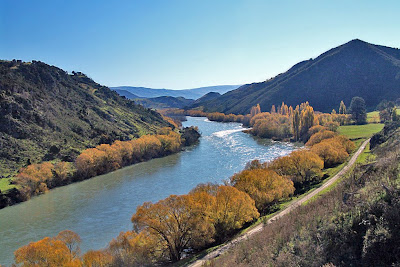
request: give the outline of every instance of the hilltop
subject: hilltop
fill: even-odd
[[[0,61],[0,166],[1,176],[6,177],[11,175],[19,168],[28,164],[57,159],[65,161],[72,161],[84,149],[104,143],[111,143],[116,140],[128,140],[146,134],[155,132],[161,127],[169,126],[158,113],[136,104],[132,101],[121,97],[114,91],[95,82],[84,74],[77,72],[70,74],[59,68],[38,61],[26,62],[15,61]]]
[[[243,114],[250,112],[251,107],[259,103],[263,111],[269,111],[272,105],[280,105],[283,101],[289,105],[295,105],[307,101],[317,110],[324,112],[330,112],[333,108],[337,110],[341,99],[348,106],[353,96],[360,96],[364,98],[368,109],[373,110],[382,99],[394,100],[400,97],[400,49],[376,45],[356,39],[328,51],[315,58],[304,61],[295,65],[286,72],[263,82],[244,85],[213,100],[201,103],[205,111],[210,112],[217,111],[227,113]]]

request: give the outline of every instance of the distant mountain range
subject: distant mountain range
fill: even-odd
[[[160,96],[162,97],[148,98],[139,98],[133,99],[135,102],[148,108],[156,109],[177,108],[184,108],[190,105],[195,102],[195,100],[183,98],[184,97],[182,97]]]
[[[382,99],[394,100],[400,97],[400,49],[376,45],[356,39],[326,52],[314,59],[306,60],[295,65],[286,72],[278,75],[273,78],[263,82],[244,85],[235,90],[226,93],[219,97],[196,104],[196,106],[202,106],[204,110],[210,112],[217,111],[227,113],[249,113],[251,107],[259,103],[263,111],[269,111],[272,105],[280,105],[283,100],[286,104],[295,106],[307,100],[317,111],[329,112],[333,109],[338,109],[341,99],[348,106],[353,96],[360,96],[364,98],[368,109],[373,110]]]
[[[189,89],[178,90],[166,89],[156,89],[141,87],[124,86],[114,87],[109,87],[116,91],[121,95],[125,95],[128,93],[133,94],[140,98],[151,98],[163,96],[182,97],[189,99],[193,99],[195,100],[210,92],[217,92],[223,94],[227,92],[238,88],[241,85],[221,85],[217,86],[212,86],[204,87]],[[126,96],[128,98],[132,98],[127,96]]]

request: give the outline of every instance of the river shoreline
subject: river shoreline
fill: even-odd
[[[149,156],[151,157],[146,157],[142,160],[126,165],[124,165],[116,169],[119,169],[137,164],[141,162],[145,162],[157,158],[165,157],[172,154],[177,153],[181,151],[186,147],[193,145],[199,141],[200,135],[193,127],[188,127],[180,129],[180,135],[184,142],[181,142],[179,151],[168,152],[160,154],[154,155]],[[12,206],[24,202],[29,201],[31,198],[39,196],[47,192],[37,194],[32,196],[28,198],[23,197],[19,189],[17,188],[13,188],[3,193],[0,190],[0,210],[9,206]],[[101,175],[109,173],[116,170],[110,170],[93,176],[86,176],[76,170],[69,178],[63,182],[54,186],[49,188],[50,190],[68,185],[86,180]]]
[[[147,201],[155,202],[172,194],[179,195],[187,193],[200,183],[221,183],[237,172],[242,170],[247,162],[256,159],[267,161],[286,155],[298,147],[294,144],[262,139],[243,133],[241,123],[221,123],[209,121],[204,118],[197,118],[188,117],[188,121],[184,122],[184,126],[198,126],[202,134],[198,145],[188,147],[178,153],[125,167],[110,173],[94,177],[80,182],[57,188],[23,203],[0,210],[0,247],[4,248],[0,253],[0,264],[12,265],[13,259],[13,253],[16,249],[33,241],[39,240],[47,236],[53,236],[63,230],[68,229],[78,233],[83,241],[81,246],[82,252],[92,249],[99,249],[103,248],[122,231],[130,230],[132,226],[130,219],[137,206]]]

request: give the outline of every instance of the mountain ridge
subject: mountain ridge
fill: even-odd
[[[222,94],[232,90],[236,89],[241,85],[218,85],[216,86],[211,86],[195,88],[187,89],[176,90],[170,89],[157,89],[144,87],[122,86],[114,87],[110,87],[110,89],[115,90],[125,90],[141,98],[151,98],[163,96],[182,97],[189,99],[193,99],[195,100],[210,92],[217,92]]]
[[[371,44],[355,39],[340,46],[330,49],[314,59],[302,61],[292,66],[289,70],[263,82],[244,85],[235,90],[228,92],[213,100],[201,103],[205,111],[212,112],[217,111],[227,113],[248,113],[251,107],[259,103],[263,111],[269,111],[272,105],[280,105],[283,101],[289,105],[296,105],[302,102],[307,101],[319,111],[330,112],[333,108],[337,109],[341,100],[345,101],[346,105],[349,105],[352,97],[357,96],[365,97],[368,109],[374,109],[379,102],[384,99],[393,99],[400,97],[400,49]]]

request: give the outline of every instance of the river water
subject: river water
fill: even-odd
[[[212,182],[220,183],[244,168],[246,162],[255,159],[266,161],[289,153],[296,148],[293,144],[257,139],[248,134],[242,133],[243,129],[239,123],[225,123],[211,122],[204,118],[198,118],[188,117],[187,121],[182,124],[186,126],[197,126],[202,134],[199,144],[173,155],[133,165],[108,174],[95,177],[85,181],[54,189],[43,195],[33,198],[26,202],[0,210],[0,264],[10,265],[13,261],[13,252],[19,247],[48,236],[55,236],[58,232],[67,229],[77,232],[82,238],[81,248],[84,253],[89,249],[98,249],[103,248],[122,231],[126,231],[132,228],[130,219],[137,206],[146,201],[156,201],[164,198],[172,194],[186,194],[199,183]]]

